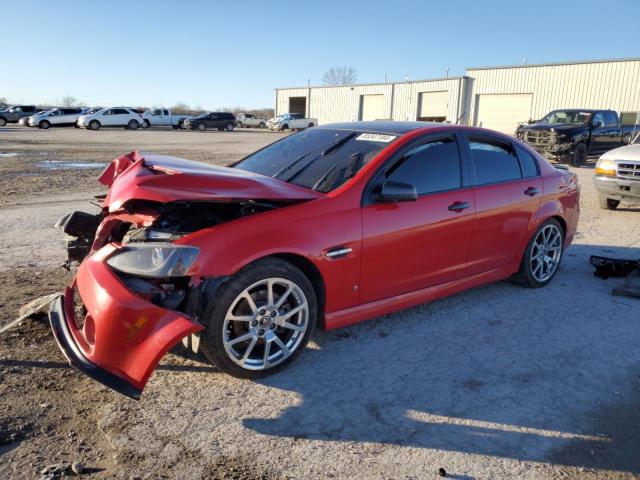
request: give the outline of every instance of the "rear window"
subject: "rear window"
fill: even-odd
[[[473,162],[476,174],[476,183],[479,185],[503,182],[522,178],[519,162],[514,149],[510,143],[504,142],[490,137],[470,136],[468,138]]]

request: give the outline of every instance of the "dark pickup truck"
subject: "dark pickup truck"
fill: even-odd
[[[37,111],[36,107],[32,105],[20,105],[16,106],[10,107],[0,110],[0,126],[4,126],[8,123],[17,123],[21,118],[33,115],[38,112]]]
[[[611,110],[564,109],[551,111],[543,119],[531,124],[519,126],[516,131],[516,136],[527,143],[537,151],[549,159],[578,166],[585,162],[588,156],[601,154],[609,150],[629,143],[634,132],[640,128],[635,125],[622,125],[618,114]]]

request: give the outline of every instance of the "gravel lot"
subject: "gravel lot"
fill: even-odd
[[[532,291],[504,281],[341,330],[318,332],[309,349],[290,369],[257,383],[231,378],[179,348],[167,356],[152,377],[140,402],[132,402],[68,369],[45,324],[30,320],[0,335],[0,478],[38,478],[42,469],[56,463],[84,462],[89,478],[322,478],[411,479],[436,478],[440,466],[454,479],[523,478],[639,478],[640,463],[640,301],[609,294],[619,281],[594,278],[587,260],[594,252],[640,259],[640,205],[623,204],[617,212],[597,209],[592,166],[578,169],[582,189],[580,230],[554,282],[546,288]],[[51,129],[47,131],[6,127],[0,129],[0,327],[16,317],[19,306],[36,296],[60,290],[71,276],[59,267],[65,257],[60,237],[51,227],[62,213],[75,209],[91,209],[91,195],[103,192],[94,179],[105,161],[134,149],[160,152],[218,164],[228,163],[282,136],[265,131],[198,132]]]

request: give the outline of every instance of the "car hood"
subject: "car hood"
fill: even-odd
[[[536,124],[524,125],[521,127],[521,131],[526,131],[549,130],[553,130],[559,133],[572,132],[572,131],[583,130],[587,128],[586,126],[573,124],[557,125],[542,123],[534,123]]]
[[[241,199],[254,200],[299,201],[321,198],[324,194],[317,192],[266,176],[238,169],[211,165],[179,158],[147,153],[134,152],[115,159],[103,172],[99,178],[100,182],[110,187],[105,206],[111,211],[119,210],[129,200],[145,200],[161,202],[184,201],[233,201]]]
[[[601,158],[616,160],[629,160],[640,161],[640,144],[635,144],[633,145],[628,145],[611,150],[602,155]]]

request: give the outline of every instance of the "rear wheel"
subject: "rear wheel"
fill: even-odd
[[[99,122],[96,120],[92,120],[89,124],[89,128],[92,130],[99,130],[101,126]]]
[[[238,128],[242,128],[243,125],[241,121],[237,121],[236,123],[236,127]]]
[[[133,119],[128,122],[127,127],[131,130],[136,130],[138,129],[140,125],[138,121]]]
[[[200,345],[206,357],[224,372],[240,378],[262,378],[283,369],[303,351],[314,330],[318,313],[315,292],[308,278],[298,269],[287,262],[276,259],[266,259],[245,267],[213,299],[205,316],[206,327],[201,337]]]
[[[600,193],[598,196],[598,203],[600,208],[610,210],[614,210],[619,206],[620,202],[620,200],[612,199],[608,198],[604,195]]]
[[[233,123],[229,123],[225,126],[225,130],[228,131],[233,131],[234,129],[234,125]]]
[[[45,120],[43,120],[39,123],[38,127],[41,129],[46,129],[50,128],[51,125],[49,121]]]
[[[534,288],[539,288],[545,286],[552,280],[556,273],[562,258],[564,241],[563,229],[558,221],[554,219],[550,219],[540,225],[532,237],[525,251],[520,270],[517,276],[521,283],[526,286]]]
[[[4,126],[8,123],[7,122],[5,118],[0,117],[0,127],[3,126]]]
[[[571,158],[571,162],[573,166],[578,167],[585,163],[587,159],[587,146],[583,143],[579,143],[576,147]]]
[[[266,128],[266,124],[264,122],[260,122],[259,127],[260,128],[262,129]]]

